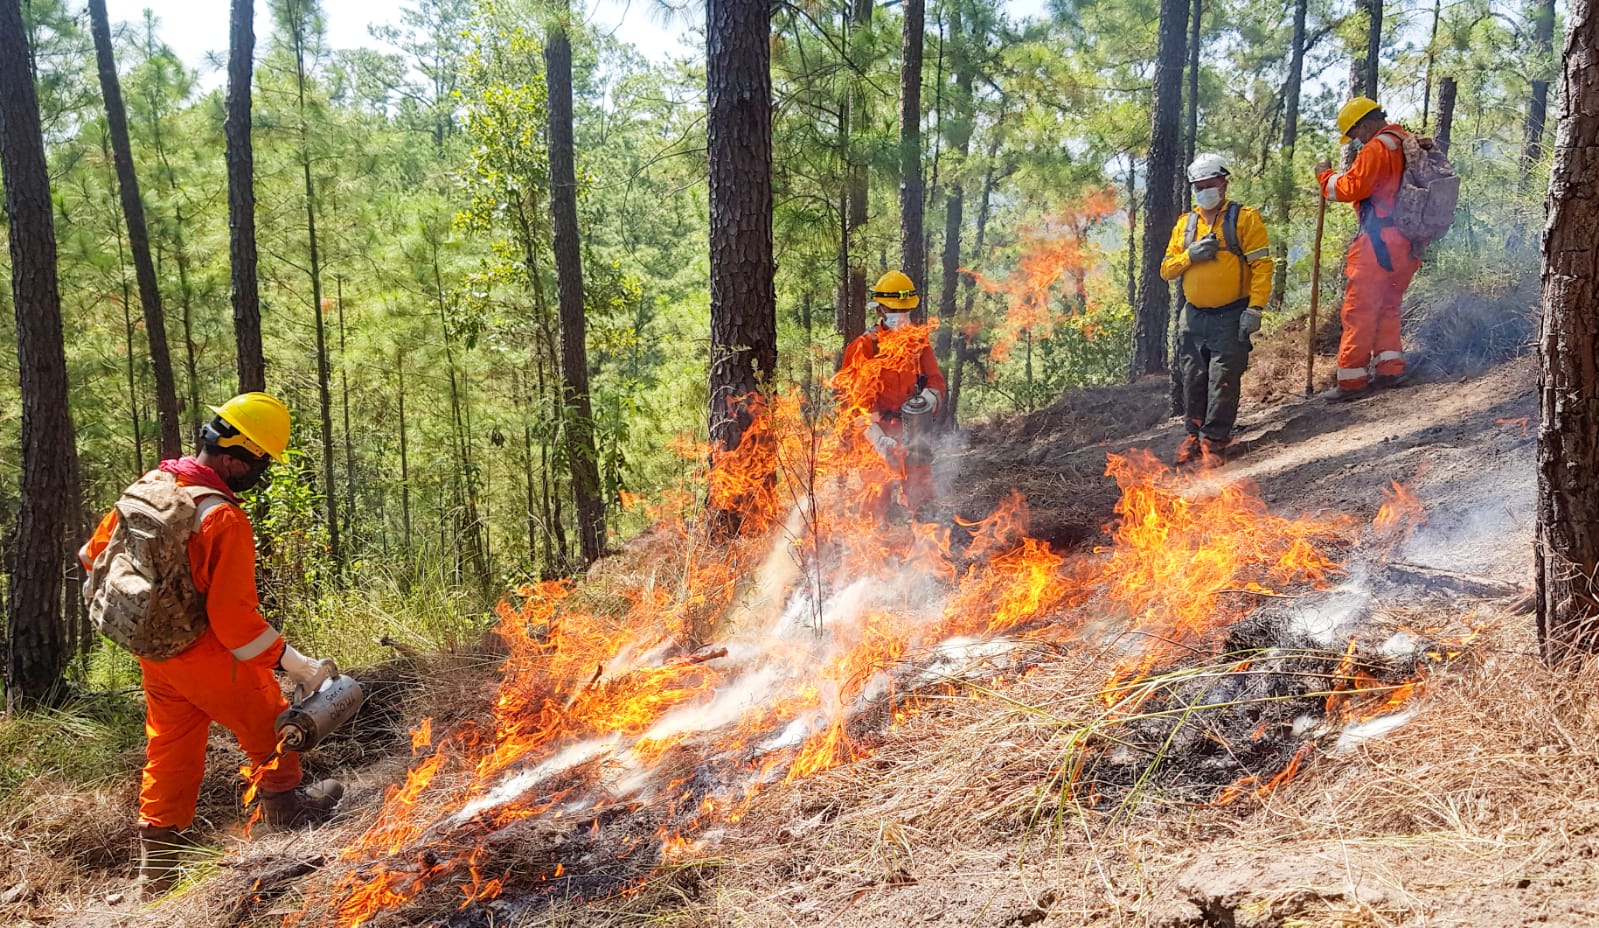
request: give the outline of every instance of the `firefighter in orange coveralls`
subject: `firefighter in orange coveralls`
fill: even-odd
[[[201,510],[199,527],[186,544],[195,587],[204,595],[208,628],[192,646],[164,662],[139,658],[146,698],[147,761],[143,769],[140,794],[140,874],[146,894],[162,893],[175,882],[188,840],[181,833],[192,824],[204,771],[209,727],[214,720],[233,732],[254,766],[264,763],[277,747],[275,719],[288,706],[272,670],[281,668],[291,681],[311,692],[325,679],[328,664],[303,656],[263,619],[258,609],[253,529],[235,494],[256,485],[273,459],[281,461],[289,438],[289,413],[280,401],[264,393],[247,393],[230,399],[202,431],[202,448],[196,456],[161,462],[160,469],[174,474],[180,486],[204,486],[220,492],[204,499],[223,502]],[[264,820],[279,828],[325,821],[342,795],[342,785],[331,779],[303,788],[299,754],[287,752],[258,781]],[[113,508],[79,553],[88,569],[109,543],[118,518]]]
[[[1368,394],[1373,387],[1397,387],[1406,381],[1406,363],[1401,347],[1401,299],[1421,263],[1409,240],[1393,226],[1392,216],[1405,168],[1403,142],[1410,134],[1397,124],[1388,123],[1384,111],[1371,99],[1357,96],[1339,109],[1338,120],[1343,142],[1360,141],[1360,150],[1349,170],[1337,173],[1326,160],[1315,166],[1321,193],[1328,201],[1354,203],[1360,228],[1346,255],[1346,292],[1341,314],[1343,332],[1338,355],[1337,386],[1323,396],[1333,401],[1353,399]],[[1372,379],[1367,368],[1374,362],[1376,378]]]
[[[871,304],[878,314],[879,324],[852,341],[846,348],[836,383],[850,400],[864,403],[870,420],[864,435],[893,471],[904,476],[904,503],[913,512],[932,499],[934,491],[930,461],[908,459],[904,441],[904,408],[911,399],[919,397],[918,407],[929,420],[943,403],[947,385],[924,327],[911,328],[911,311],[919,305],[919,297],[909,276],[897,270],[884,273],[870,292]]]

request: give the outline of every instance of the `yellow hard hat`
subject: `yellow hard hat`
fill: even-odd
[[[281,462],[288,443],[290,430],[290,415],[285,405],[275,397],[261,392],[251,392],[234,396],[220,407],[208,406],[210,410],[240,433],[244,441],[241,446],[253,454],[270,456],[274,460]]]
[[[1337,123],[1341,134],[1340,143],[1347,143],[1351,141],[1350,130],[1366,116],[1380,108],[1377,102],[1365,96],[1357,96],[1345,103],[1340,109],[1337,116]]]
[[[893,270],[882,275],[873,287],[869,296],[883,307],[898,310],[909,310],[919,306],[919,299],[913,281],[903,271]]]

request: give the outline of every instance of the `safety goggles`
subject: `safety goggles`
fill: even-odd
[[[913,287],[912,289],[895,291],[873,291],[869,294],[874,300],[889,299],[897,299],[901,300],[908,299],[918,296],[916,291]]]

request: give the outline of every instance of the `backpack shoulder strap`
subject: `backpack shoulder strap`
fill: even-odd
[[[199,532],[207,515],[213,510],[221,506],[230,505],[230,500],[221,491],[207,487],[191,487],[186,488],[194,504],[196,512],[191,532],[195,533]]]
[[[1238,233],[1238,222],[1241,206],[1237,201],[1229,201],[1221,219],[1221,233],[1224,246],[1230,251],[1242,259],[1244,255]]]

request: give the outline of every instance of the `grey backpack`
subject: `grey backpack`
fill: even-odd
[[[157,470],[147,474],[125,490],[115,507],[119,518],[106,548],[98,555],[84,589],[91,619],[102,635],[141,658],[160,661],[177,655],[195,643],[208,627],[204,595],[196,589],[186,545],[209,511],[227,500],[216,488],[179,486],[173,474]]]

